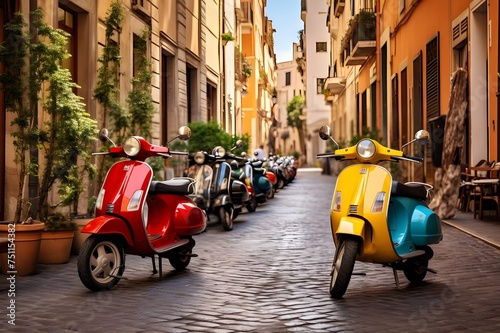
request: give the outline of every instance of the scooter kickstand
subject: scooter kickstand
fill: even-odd
[[[152,255],[152,261],[153,269],[152,273],[154,274],[158,273],[158,270],[156,269],[155,256],[156,255]]]
[[[395,267],[391,267],[393,268],[393,272],[396,284],[397,289],[399,289],[399,279],[396,268]]]

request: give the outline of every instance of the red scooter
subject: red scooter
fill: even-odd
[[[96,201],[96,217],[80,231],[91,234],[81,248],[77,262],[78,274],[83,284],[93,292],[114,287],[123,276],[125,265],[125,254],[152,257],[153,273],[157,273],[155,262],[155,254],[159,259],[159,276],[162,277],[162,258],[167,258],[172,266],[177,270],[184,270],[190,262],[191,257],[198,256],[191,253],[196,241],[191,236],[203,232],[206,227],[206,214],[187,196],[194,193],[194,179],[184,177],[163,181],[153,181],[153,169],[144,161],[150,157],[159,156],[167,158],[174,154],[187,155],[183,152],[173,152],[167,147],[150,144],[141,136],[134,136],[127,139],[122,146],[117,146],[109,139],[107,129],[102,129],[99,136],[101,141],[110,141],[113,145],[108,152],[94,154],[99,154],[128,159],[116,162],[109,170]],[[191,136],[191,130],[186,125],[179,129],[178,139],[185,140]]]

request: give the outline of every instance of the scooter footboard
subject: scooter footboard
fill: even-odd
[[[437,244],[442,240],[443,236],[441,228],[441,222],[439,216],[430,209],[422,205],[416,206],[412,216],[411,225],[411,234],[413,242],[418,246],[424,246],[430,244]]]

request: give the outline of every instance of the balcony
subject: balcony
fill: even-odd
[[[342,39],[342,49],[344,52],[345,66],[352,66],[363,65],[366,61],[376,50],[375,13],[363,10],[360,13],[355,15],[351,21],[345,35]]]
[[[241,32],[245,33],[249,33],[252,30],[253,26],[253,13],[252,2],[243,0],[241,0],[241,26],[243,31]]]
[[[334,0],[334,14],[337,18],[343,13],[345,5],[345,0]]]
[[[325,82],[324,87],[325,89],[330,91],[333,95],[337,95],[341,93],[345,88],[345,78],[341,77],[328,77]]]

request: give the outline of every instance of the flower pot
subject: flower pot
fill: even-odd
[[[14,234],[15,240],[14,242],[15,246],[14,251],[15,258],[11,261],[8,260],[8,253],[1,253],[0,258],[1,265],[3,275],[8,273],[6,272],[15,272],[16,275],[23,276],[33,275],[36,271],[42,234],[45,227],[44,222],[34,221],[33,224],[15,224],[15,229]],[[7,238],[9,234],[13,234],[9,230],[12,225],[7,222],[0,222],[0,238]],[[9,265],[13,263],[13,267]]]
[[[72,244],[75,232],[72,230],[60,230],[58,231],[42,231],[42,237],[40,247],[39,255],[38,259],[40,264],[62,264],[68,262],[71,254]]]
[[[72,253],[77,255],[78,254],[79,254],[80,249],[85,241],[89,236],[91,234],[85,233],[81,233],[80,231],[86,224],[92,220],[93,219],[75,219],[76,224],[77,222],[78,228],[75,232],[72,247]]]

